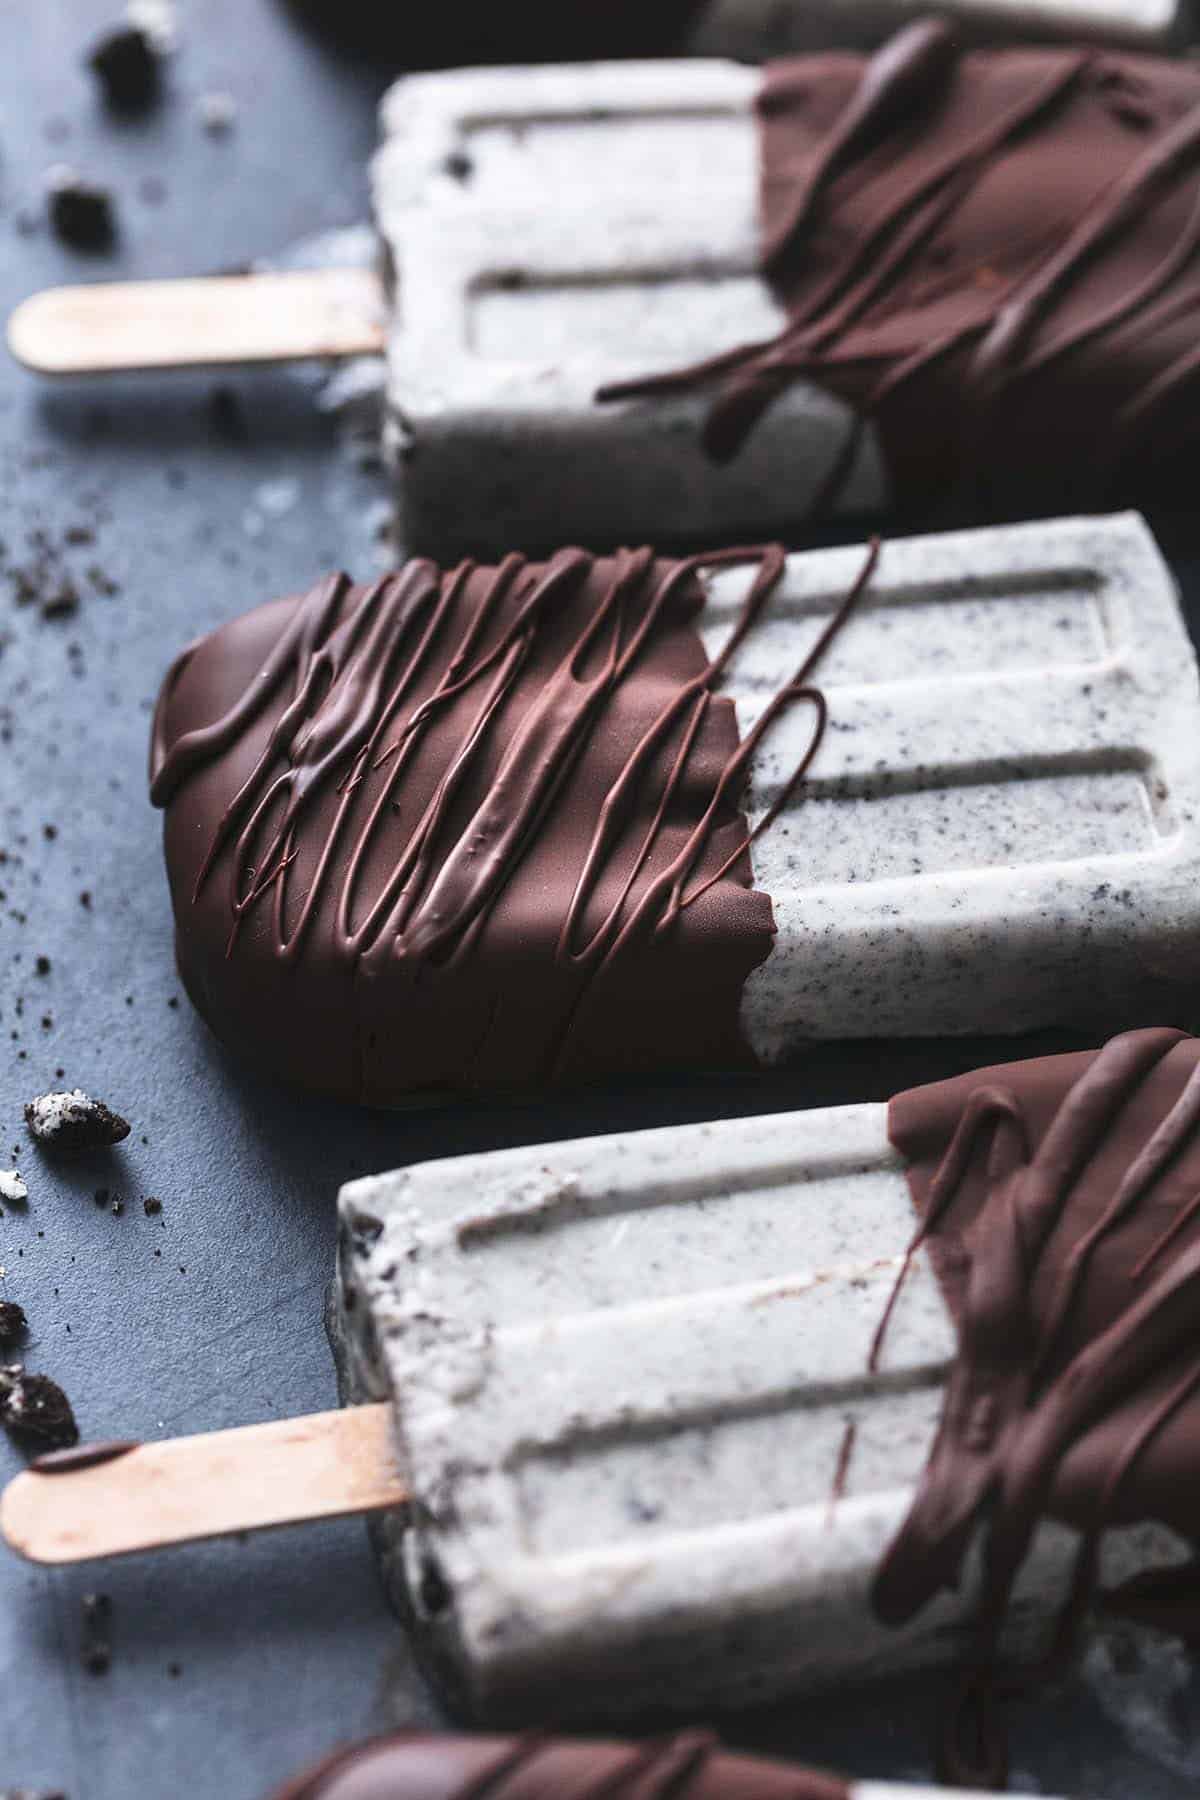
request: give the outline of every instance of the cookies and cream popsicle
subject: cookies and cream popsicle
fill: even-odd
[[[643,537],[660,545],[799,535],[814,516],[892,510],[910,524],[949,523],[1186,498],[1196,440],[1194,314],[1199,301],[1200,66],[1088,45],[965,50],[942,22],[907,26],[870,58],[833,50],[755,68],[709,60],[461,71],[403,80],[385,103],[373,193],[393,289],[387,434],[396,476],[400,541],[417,553],[490,555],[575,539],[596,550]]]
[[[164,1442],[96,1444],[40,1458],[0,1496],[0,1527],[12,1547],[38,1563],[63,1564],[355,1512],[373,1516],[386,1580],[431,1671],[459,1711],[522,1727],[743,1705],[774,1694],[814,1694],[896,1670],[945,1665],[938,1765],[952,1784],[1003,1785],[1006,1702],[1062,1673],[1092,1618],[1200,1638],[1196,1500],[1200,1487],[1200,1039],[1159,1027],[1125,1033],[1096,1050],[1002,1064],[900,1093],[892,1101],[612,1136],[449,1159],[351,1183],[340,1195],[339,1261],[330,1316],[345,1409]]]
[[[519,1737],[471,1736],[408,1731],[346,1747],[294,1778],[272,1800],[957,1800],[948,1789],[843,1779],[832,1774],[723,1749],[709,1733],[695,1730],[644,1743],[554,1738],[541,1734]]]
[[[1091,1612],[1141,1620],[1193,1640],[1200,1629],[1196,1512],[1200,1486],[1200,1132],[1200,1040],[1159,1028],[1125,1034],[1096,1051],[999,1065],[868,1105],[644,1132],[450,1159],[351,1184],[342,1191],[337,1333],[346,1398],[390,1402],[409,1506],[375,1522],[386,1579],[436,1677],[468,1715],[519,1722],[742,1704],[925,1665],[953,1664],[942,1763],[950,1778],[1003,1779],[1002,1698],[1032,1692],[1069,1656]]]
[[[1188,1022],[1200,973],[1199,680],[1171,578],[1143,522],[1131,515],[953,534],[789,556],[760,547],[673,561],[644,551],[444,568],[419,559],[368,587],[340,576],[227,624],[183,652],[164,682],[153,734],[153,798],[162,808],[180,970],[194,1003],[220,1037],[263,1070],[342,1097],[385,1106],[426,1094],[691,1068],[754,1068],[820,1039],[1021,1031],[1054,1024],[1109,1029],[1151,1016]]]

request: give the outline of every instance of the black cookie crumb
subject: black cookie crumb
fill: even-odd
[[[47,207],[52,228],[61,241],[73,248],[103,252],[111,247],[116,237],[116,220],[112,197],[108,190],[86,180],[76,171],[64,166],[52,170],[47,177]]]
[[[150,1196],[145,1198],[143,1205],[145,1216],[152,1217],[161,1214],[162,1210],[162,1203],[160,1199],[154,1196]]]
[[[21,1364],[0,1366],[0,1424],[17,1438],[31,1441],[40,1449],[66,1448],[78,1442],[79,1432],[69,1399],[57,1383],[43,1375],[28,1375]]]
[[[161,63],[156,47],[147,33],[136,27],[114,29],[100,40],[89,56],[88,63],[100,82],[106,101],[120,112],[135,113],[148,109],[158,97],[161,86]]]
[[[35,967],[35,973],[39,976],[46,976],[50,974],[52,965],[49,957],[43,954],[36,956]]]
[[[111,1630],[112,1604],[109,1596],[102,1593],[89,1593],[82,1597],[82,1625],[81,1658],[85,1671],[97,1676],[104,1675],[110,1670],[112,1659]]]
[[[29,1131],[40,1147],[54,1153],[75,1154],[114,1145],[127,1137],[131,1128],[129,1122],[111,1109],[105,1102],[92,1098],[78,1088],[69,1092],[44,1094],[36,1097],[25,1105],[24,1114]]]
[[[27,1321],[24,1311],[17,1303],[0,1299],[0,1343],[7,1344],[15,1341],[26,1331]]]
[[[220,385],[212,389],[209,396],[209,414],[211,427],[215,435],[230,443],[243,444],[248,440],[249,432],[245,411],[241,400],[236,390],[228,385]]]

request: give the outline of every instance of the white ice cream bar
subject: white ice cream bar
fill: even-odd
[[[388,1584],[442,1678],[473,1715],[523,1719],[739,1704],[952,1659],[964,1646],[968,1598],[938,1600],[902,1630],[883,1627],[869,1608],[870,1579],[905,1514],[932,1440],[955,1337],[939,1285],[923,1259],[903,1287],[877,1374],[868,1373],[869,1349],[913,1229],[913,1207],[883,1106],[859,1106],[646,1132],[460,1158],[351,1184],[341,1194],[340,1312],[343,1388],[350,1400],[392,1399],[399,1458],[413,1497],[405,1515],[383,1515],[380,1538]],[[1025,1568],[1010,1612],[1010,1649],[1028,1652],[1062,1597],[1074,1535],[1046,1525]],[[1168,1532],[1145,1526],[1108,1535],[1106,1579],[1182,1554]]]
[[[771,952],[744,986],[741,1023],[757,1056],[772,1064],[812,1039],[1027,1030],[1065,1021],[1105,1028],[1179,1014],[1200,973],[1200,711],[1197,672],[1170,575],[1144,523],[1134,514],[887,542],[865,599],[825,656],[816,677],[828,700],[830,724],[803,789],[751,848],[755,885],[771,895],[777,931]],[[849,588],[863,563],[858,547],[791,556],[781,590],[734,662],[727,682],[743,739]],[[751,766],[747,812],[758,821],[793,771],[811,734],[811,712],[798,705],[772,727]],[[711,653],[727,640],[748,576],[732,569],[712,575],[701,629]]]
[[[812,385],[796,384],[772,407],[731,465],[718,468],[701,449],[698,435],[710,401],[703,393],[598,406],[594,392],[607,382],[687,363],[779,330],[785,318],[759,275],[758,140],[752,109],[760,73],[734,64],[703,60],[461,72],[404,80],[383,104],[385,143],[374,167],[374,206],[396,287],[385,438],[397,478],[400,539],[412,550],[440,555],[535,547],[555,535],[590,543],[700,540],[793,530],[808,511],[851,423],[850,409]],[[889,498],[882,462],[870,432],[838,502],[849,513],[880,509]]]

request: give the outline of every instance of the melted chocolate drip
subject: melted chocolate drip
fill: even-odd
[[[959,53],[946,27],[929,21],[905,29],[869,61],[841,55],[797,59],[769,66],[757,105],[762,155],[763,265],[788,322],[776,338],[741,346],[690,368],[609,386],[597,398],[614,399],[718,384],[703,441],[715,460],[732,457],[770,403],[800,378],[815,381],[852,405],[859,423],[833,461],[814,510],[832,504],[852,469],[864,422],[875,422],[898,501],[909,513],[934,518],[969,512],[999,516],[1167,497],[1184,490],[1200,429],[1192,396],[1200,371],[1200,71],[1179,61],[1056,48]]]
[[[274,1800],[543,1800],[687,1800],[850,1800],[847,1784],[834,1777],[722,1750],[707,1733],[690,1732],[645,1744],[557,1739],[539,1736],[508,1737],[400,1734],[341,1751],[289,1784]]]
[[[1166,1627],[1195,1642],[1200,1630],[1200,1229],[1200,1040],[1159,1028],[1123,1034],[1098,1051],[1001,1066],[899,1095],[890,1105],[889,1135],[909,1163],[909,1181],[921,1221],[909,1257],[926,1242],[958,1328],[959,1343],[936,1440],[910,1513],[878,1572],[872,1599],[882,1619],[902,1624],[942,1589],[957,1588],[968,1546],[979,1532],[984,1550],[971,1653],[945,1759],[952,1778],[1002,1780],[1006,1756],[995,1701],[1028,1686],[1069,1656],[1091,1603]],[[997,1645],[1014,1586],[1038,1525],[1047,1516],[1068,1522],[1081,1533],[1074,1575],[1045,1664],[1019,1678],[996,1674]],[[1097,1593],[1099,1541],[1110,1526],[1149,1520],[1168,1527],[1199,1552],[1194,1561],[1143,1575],[1112,1593]]]
[[[138,1442],[112,1440],[79,1445],[68,1449],[45,1453],[35,1458],[29,1466],[38,1474],[50,1475],[70,1474],[115,1460],[138,1448]]]
[[[496,568],[415,562],[367,589],[333,576],[304,598],[261,609],[186,650],[167,677],[154,723],[152,800],[167,810],[165,834],[181,972],[197,1005],[219,1034],[286,1076],[346,1097],[387,1104],[421,1088],[538,1083],[606,1071],[748,1062],[737,1018],[742,983],[771,947],[770,899],[752,890],[748,846],[792,798],[822,740],[827,710],[811,676],[874,570],[874,546],[858,580],[798,669],[788,677],[740,744],[731,702],[715,692],[733,656],[768,606],[785,567],[779,548],[737,550],[668,563],[641,549],[601,560],[571,549],[538,566],[512,555]],[[770,812],[750,834],[738,811],[751,755],[782,713],[800,703],[812,709],[810,745]],[[710,661],[695,628],[704,567],[753,564],[749,594],[724,648]]]

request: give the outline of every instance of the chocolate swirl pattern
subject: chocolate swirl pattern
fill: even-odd
[[[542,1800],[704,1800],[848,1800],[848,1786],[834,1777],[724,1751],[708,1733],[686,1732],[645,1744],[557,1739],[533,1735],[511,1738],[401,1734],[340,1753],[278,1794],[275,1800]]]
[[[496,568],[416,562],[366,589],[334,576],[300,600],[262,609],[187,650],[167,677],[153,730],[152,799],[164,808],[181,969],[197,1005],[218,1030],[288,1076],[348,1097],[385,1103],[420,1087],[543,1082],[605,1069],[747,1062],[736,1016],[744,978],[771,948],[770,899],[752,890],[748,848],[791,800],[822,740],[827,708],[812,676],[870,577],[876,552],[814,646],[740,743],[730,703],[716,691],[730,661],[769,603],[785,567],[782,550],[766,547],[667,563],[644,548],[601,560],[571,549],[538,566],[512,555]],[[750,834],[738,810],[749,761],[780,715],[797,704],[812,709],[809,744],[773,807]],[[709,659],[693,624],[704,602],[700,571],[724,564],[750,564],[747,598],[724,647]]]
[[[909,1181],[922,1220],[910,1251],[927,1242],[958,1328],[959,1344],[937,1437],[910,1514],[878,1573],[873,1602],[884,1620],[903,1624],[942,1588],[956,1588],[973,1538],[984,1546],[973,1644],[946,1762],[957,1778],[1002,1780],[1005,1758],[995,1702],[1033,1683],[1068,1656],[1091,1603],[1200,1640],[1200,1554],[1145,1574],[1113,1590],[1099,1591],[1099,1544],[1109,1527],[1149,1520],[1167,1526],[1195,1551],[1200,1541],[1200,1042],[1173,1030],[1128,1032],[1095,1053],[1047,1058],[996,1068],[901,1095],[891,1102],[889,1134],[910,1163]],[[1045,1665],[1016,1679],[996,1672],[996,1647],[1017,1575],[1039,1522],[1049,1515],[1075,1526],[1080,1534],[1074,1576]]]
[[[899,504],[922,516],[1096,507],[1182,492],[1183,452],[1195,446],[1196,323],[1200,302],[1200,72],[1185,64],[1112,52],[1038,49],[961,53],[946,25],[927,21],[907,28],[869,62],[842,56],[802,59],[770,66],[759,98],[763,268],[788,319],[776,339],[742,345],[696,366],[602,389],[601,400],[715,386],[704,445],[718,461],[734,456],[764,410],[793,382],[813,379],[853,406],[859,423],[830,468],[814,512],[832,503],[853,465],[863,424],[875,423]]]

